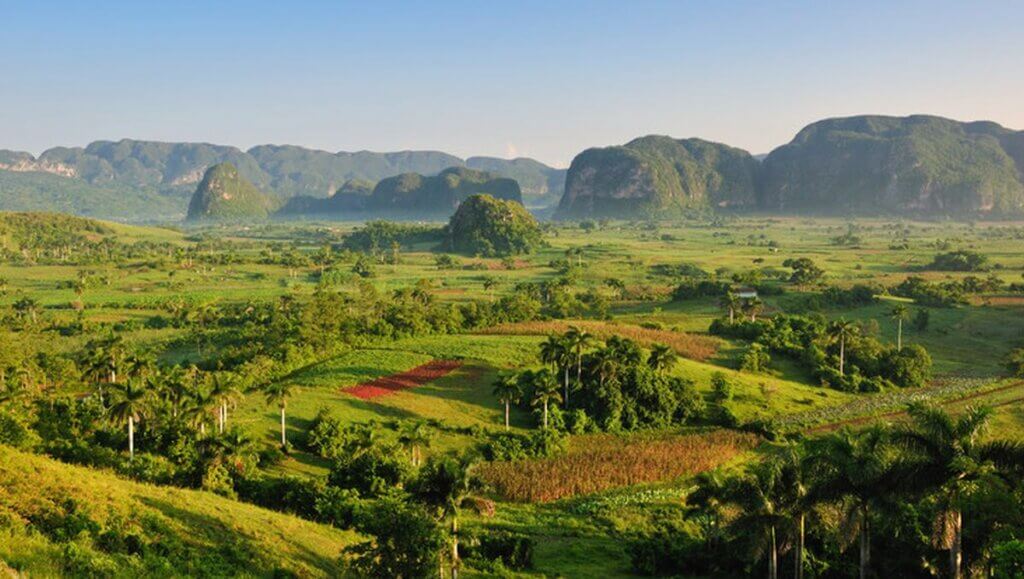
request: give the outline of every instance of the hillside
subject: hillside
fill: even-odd
[[[184,214],[183,208],[178,200],[154,192],[137,190],[118,184],[92,185],[82,180],[49,173],[32,171],[20,172],[0,170],[0,211],[51,211],[93,217],[131,221],[150,221],[180,219]]]
[[[338,576],[341,571],[337,565],[340,549],[355,538],[354,534],[223,498],[211,493],[135,483],[99,471],[63,464],[44,457],[28,454],[0,445],[0,570],[4,564],[28,576],[133,576],[148,575],[261,576],[265,575]],[[65,537],[69,533],[78,538],[72,543]]]
[[[889,117],[877,116],[858,116],[820,121],[802,129],[790,143],[774,150],[764,162],[760,206],[768,211],[879,214],[910,214],[968,216],[981,214],[1002,215],[1020,215],[1024,209],[1024,132],[1013,132],[991,122],[965,123],[932,116]]]
[[[698,139],[677,140],[662,136],[646,136],[632,141],[622,146],[588,149],[574,159],[567,174],[564,194],[558,208],[557,215],[562,218],[585,217],[639,217],[668,216],[689,208],[732,207],[752,207],[756,203],[757,161],[746,151]]]
[[[465,163],[467,167],[492,173],[517,180],[522,191],[524,204],[528,207],[545,207],[557,204],[564,190],[566,174],[566,169],[556,169],[529,158],[518,158],[509,160],[492,157],[477,156],[468,158]]]
[[[235,221],[267,218],[275,206],[275,201],[259,190],[239,173],[238,169],[229,163],[221,163],[210,168],[205,174],[190,202],[187,217],[188,221]]]
[[[291,197],[275,215],[286,218],[299,216],[314,217],[342,218],[356,215],[364,210],[368,200],[373,191],[374,184],[368,181],[359,179],[353,179],[346,182],[330,197],[326,199],[304,195]]]
[[[403,215],[422,217],[449,217],[464,199],[476,194],[487,194],[499,199],[522,203],[522,195],[519,185],[512,179],[499,177],[491,173],[458,167],[451,167],[434,176],[409,173],[385,179],[377,184],[367,203],[367,210],[376,214]]]

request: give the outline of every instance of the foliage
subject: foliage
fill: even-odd
[[[529,253],[537,249],[541,243],[541,234],[536,221],[521,205],[512,201],[505,201],[486,195],[473,195],[461,203],[449,222],[445,234],[445,248],[450,251],[472,255],[495,256],[503,256]]]

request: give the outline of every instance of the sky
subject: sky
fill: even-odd
[[[129,138],[170,141],[202,141],[248,148],[259,143],[290,144],[334,151],[442,150],[456,155],[529,156],[555,166],[566,166],[584,148],[620,144],[649,133],[705,138],[763,154],[791,139],[802,126],[821,118],[859,114],[935,114],[963,120],[989,120],[1024,130],[1024,1],[667,1],[639,0],[601,1],[273,1],[0,1],[0,147],[38,153],[52,146],[82,146],[93,140]]]

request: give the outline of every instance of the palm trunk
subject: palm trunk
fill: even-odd
[[[729,319],[730,325],[734,324],[735,318],[735,309],[733,308],[729,308]]]
[[[902,351],[902,319],[898,319],[898,351]]]
[[[283,404],[280,409],[280,418],[281,440],[281,444],[283,448],[287,446],[286,433],[286,408]]]
[[[805,515],[801,513],[798,519],[798,538],[795,553],[795,579],[803,579],[804,563],[805,526]]]
[[[546,400],[544,404],[543,425],[546,430],[548,426],[548,404]]]
[[[505,403],[505,430],[509,430],[510,404],[507,400]]]
[[[457,518],[453,516],[452,521],[452,536],[453,534],[452,543],[452,579],[457,579],[458,575],[458,563],[459,559],[458,538],[458,525]]]
[[[844,373],[845,351],[845,338],[840,338],[840,360],[839,371],[841,375],[845,375]]]
[[[953,541],[950,550],[950,575],[951,579],[961,579],[962,549],[962,515],[961,511],[957,510],[952,513],[953,519],[954,532]]]
[[[768,574],[769,579],[777,579],[777,554],[776,531],[773,524],[770,528],[770,550],[768,558],[769,569]]]
[[[867,506],[862,506],[862,517],[860,533],[860,564],[859,575],[860,579],[867,579],[870,565],[870,533]]]
[[[128,419],[128,430],[129,446],[130,460],[132,460],[134,456],[134,421],[133,417],[129,416]]]

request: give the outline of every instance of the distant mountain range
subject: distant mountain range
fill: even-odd
[[[507,198],[519,197],[526,206],[536,208],[557,204],[557,218],[662,218],[694,211],[722,210],[815,215],[886,215],[959,218],[1024,216],[1024,131],[1013,131],[991,122],[964,122],[917,114],[909,117],[859,116],[818,121],[802,129],[791,142],[757,158],[744,150],[704,140],[646,136],[620,146],[586,149],[575,158],[567,172],[530,159],[462,158],[434,151],[332,153],[291,146],[260,146],[247,150],[200,143],[163,143],[143,141],[99,141],[82,148],[53,148],[36,157],[22,152],[0,151],[0,210],[52,210],[91,216],[135,221],[180,219],[208,168],[230,162],[239,176],[272,201],[280,216],[322,215],[351,218],[373,212],[416,218],[445,217],[468,193],[483,192]]]
[[[660,136],[641,137],[621,146],[586,150],[574,159],[567,174],[566,191],[557,210],[558,218],[611,217],[645,218],[671,215],[695,209],[735,208],[775,213],[851,215],[894,215],[932,217],[1024,217],[1024,131],[1013,131],[991,122],[960,122],[939,117],[918,115],[906,117],[861,116],[823,120],[807,126],[788,144],[775,149],[762,162],[745,151],[697,139],[678,140]]]
[[[372,183],[407,172],[433,176],[450,167],[466,167],[484,170],[519,181],[526,205],[549,205],[561,195],[566,170],[552,168],[531,159],[508,160],[486,157],[461,158],[438,151],[370,152],[328,152],[293,146],[262,145],[245,152],[235,147],[198,143],[167,143],[147,141],[97,141],[83,148],[51,148],[37,157],[25,152],[0,150],[0,210],[35,210],[56,209],[84,215],[134,220],[179,219],[185,214],[188,202],[207,169],[224,161],[236,167],[240,175],[260,190],[282,200],[300,196],[323,199],[333,196],[347,181],[360,180]]]

